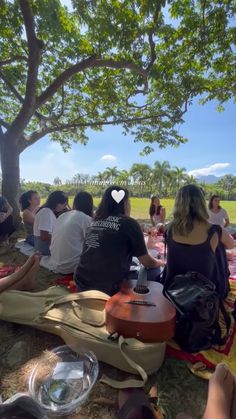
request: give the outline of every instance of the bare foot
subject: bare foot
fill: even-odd
[[[34,254],[34,263],[23,278],[18,281],[10,288],[9,289],[19,290],[26,291],[30,291],[34,289],[36,284],[36,277],[40,267],[39,263],[41,258],[41,254]]]
[[[35,288],[36,282],[37,273],[38,273],[40,267],[39,262],[40,264],[41,254],[35,254],[34,257],[34,263],[30,270],[28,272],[24,279],[25,285],[27,290],[32,290]]]
[[[41,257],[40,253],[37,252],[31,256],[22,267],[21,269],[5,277],[1,278],[0,283],[0,292],[7,291],[5,290],[12,289],[20,289],[17,284],[21,283],[21,281],[25,279],[26,276],[33,266],[38,263]]]
[[[41,253],[39,252],[35,252],[35,253],[31,255],[20,269],[15,273],[19,275],[19,279],[25,276],[30,269],[33,265],[35,262],[35,258],[41,257]]]
[[[229,370],[226,365],[222,364],[217,365],[214,373],[209,381],[208,396],[207,404],[203,419],[230,419],[231,403],[232,405],[234,386],[234,377]]]

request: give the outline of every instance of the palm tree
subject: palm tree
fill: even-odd
[[[146,164],[136,163],[134,164],[133,164],[130,170],[130,175],[132,176],[134,184],[138,189],[138,191],[141,191],[141,196],[143,196],[143,191],[149,187],[149,184],[152,172],[150,166]]]
[[[171,169],[170,163],[167,161],[160,162],[156,161],[154,164],[154,166],[153,177],[156,182],[156,183],[160,197],[163,193],[163,188],[164,184],[167,180]]]
[[[182,168],[175,166],[173,169],[173,176],[175,180],[175,184],[177,189],[178,190],[185,179],[186,177],[186,169],[182,167]]]
[[[78,173],[74,175],[72,181],[74,185],[79,186],[77,185],[81,184],[82,180],[82,176],[84,175]]]
[[[190,175],[186,174],[184,181],[185,184],[193,184],[197,185],[198,183],[197,178],[192,175]]]
[[[105,180],[106,175],[105,172],[98,172],[96,176],[95,175],[96,179],[96,180],[101,181],[101,182]]]
[[[130,174],[127,170],[121,170],[116,180],[117,182],[127,186],[129,184],[129,180]]]
[[[236,186],[236,177],[232,175],[228,174],[223,177],[217,182],[217,186],[221,187],[226,191],[227,195],[226,196],[228,200],[231,197],[233,190]]]
[[[117,177],[118,177],[119,173],[119,172],[116,166],[111,168],[107,167],[104,173],[106,180],[109,180],[112,184]]]
[[[147,180],[150,176],[151,172],[151,167],[148,165],[146,164],[136,163],[134,164],[133,164],[130,170],[130,174],[135,182],[138,181],[143,182]]]
[[[55,186],[59,186],[63,184],[62,183],[61,179],[57,176],[58,177],[54,178],[53,183]]]

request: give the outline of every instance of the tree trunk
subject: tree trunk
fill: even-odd
[[[21,224],[19,205],[20,181],[20,177],[19,158],[20,154],[17,142],[17,140],[9,137],[6,133],[1,139],[0,147],[1,157],[2,181],[2,194],[9,202],[9,203],[13,208],[13,212],[14,224],[16,228],[19,228]]]

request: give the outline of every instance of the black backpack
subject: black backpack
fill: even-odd
[[[224,307],[223,303],[215,289],[215,285],[205,277],[199,273],[195,272],[189,272],[182,275],[177,275],[168,282],[168,288],[164,287],[164,294],[174,305],[177,311],[175,340],[183,351],[190,352],[196,352],[208,349],[215,345],[222,345],[226,342],[231,322],[230,317]],[[221,328],[219,322],[220,313],[222,313],[226,328],[226,336],[222,337]]]

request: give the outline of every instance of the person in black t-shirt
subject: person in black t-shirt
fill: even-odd
[[[133,256],[137,257],[143,266],[156,270],[157,277],[160,272],[160,266],[163,266],[163,262],[152,257],[148,254],[142,231],[138,223],[130,217],[130,208],[129,191],[118,186],[111,186],[105,192],[96,213],[95,218],[88,230],[79,264],[76,270],[74,278],[80,291],[92,289],[99,290],[111,295],[118,291],[123,280],[127,279],[129,272],[132,259]],[[112,196],[113,191],[119,194],[119,191],[123,191],[124,196],[118,204]]]

